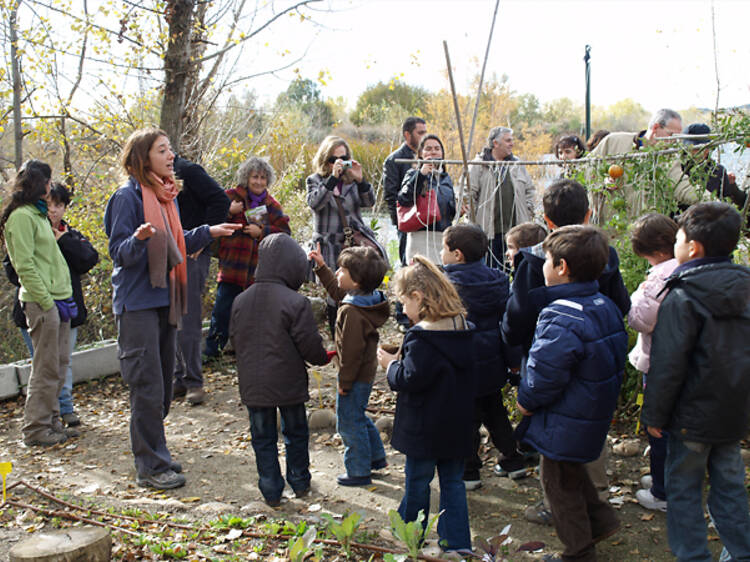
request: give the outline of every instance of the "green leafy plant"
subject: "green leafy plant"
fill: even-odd
[[[149,547],[153,552],[163,557],[179,559],[185,558],[189,553],[187,549],[182,544],[166,541],[162,542],[158,542],[155,544],[151,544]]]
[[[307,528],[302,536],[290,538],[288,544],[289,551],[288,556],[291,562],[300,562],[304,559],[316,537],[317,532],[315,527],[313,526]]]
[[[351,558],[351,545],[352,539],[361,521],[361,514],[354,512],[344,518],[341,523],[336,522],[334,518],[328,514],[322,514],[323,518],[328,522],[327,530],[334,535],[341,544],[346,558]]]
[[[422,527],[425,519],[425,514],[423,510],[419,510],[416,520],[406,523],[396,510],[389,510],[389,517],[393,534],[400,540],[405,543],[408,553],[405,555],[394,555],[388,554],[384,557],[386,561],[400,562],[407,559],[418,560],[419,552],[426,538],[429,534],[443,512],[442,510],[430,519],[426,526]]]

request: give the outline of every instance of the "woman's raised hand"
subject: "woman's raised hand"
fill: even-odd
[[[234,215],[238,214],[242,212],[244,208],[242,201],[234,200],[230,202],[229,213],[230,215]]]
[[[232,223],[222,223],[216,225],[210,226],[209,230],[212,238],[216,238],[226,236],[230,236],[238,229],[242,228],[242,224]]]
[[[156,229],[148,222],[139,226],[134,233],[135,238],[142,241],[146,240],[156,233]]]

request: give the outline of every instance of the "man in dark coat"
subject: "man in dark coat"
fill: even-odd
[[[187,256],[187,276],[188,280],[187,313],[182,320],[182,326],[177,335],[177,352],[173,398],[185,396],[189,404],[194,405],[202,403],[206,395],[203,385],[201,353],[202,325],[202,296],[210,263],[210,252],[205,248],[195,254]],[[221,223],[227,219],[230,202],[224,191],[214,179],[200,166],[176,155],[173,163],[175,174],[183,183],[183,187],[177,197],[182,225],[186,231],[204,224],[213,225]]]

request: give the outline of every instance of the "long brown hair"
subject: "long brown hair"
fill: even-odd
[[[348,160],[352,158],[351,150],[346,140],[338,136],[332,135],[325,137],[314,157],[312,162],[315,172],[324,177],[331,175],[332,165],[328,161],[335,149],[340,146],[346,147],[346,154],[343,160]]]
[[[398,271],[394,276],[395,292],[398,297],[410,296],[414,291],[418,291],[424,295],[419,312],[420,319],[424,319],[432,322],[445,318],[451,318],[466,312],[462,302],[455,288],[443,273],[430,260],[418,254],[413,257],[413,264]]]
[[[37,201],[45,196],[47,192],[47,184],[51,178],[51,168],[47,163],[33,159],[26,162],[18,171],[13,181],[11,200],[8,202],[0,216],[0,242],[4,237],[4,233],[5,225],[11,213],[15,210],[23,205],[29,204],[34,205]]]
[[[149,151],[157,139],[162,136],[169,138],[166,132],[157,128],[144,128],[133,132],[127,140],[120,156],[120,163],[126,174],[133,177],[143,186],[151,186],[151,181],[149,177]]]

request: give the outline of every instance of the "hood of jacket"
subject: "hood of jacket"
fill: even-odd
[[[390,305],[382,291],[376,290],[373,294],[365,297],[358,295],[354,295],[348,296],[342,301],[342,305],[347,304],[356,307],[359,312],[371,325],[375,331],[384,324],[388,319],[390,315]]]
[[[444,265],[444,269],[450,281],[456,286],[460,296],[467,308],[467,317],[469,321],[479,325],[478,319],[500,315],[504,312],[509,293],[509,281],[507,275],[499,270],[487,267],[482,260],[469,263]]]
[[[750,268],[728,262],[706,264],[684,269],[668,279],[666,286],[667,290],[678,286],[707,309],[715,317],[725,317],[734,316],[750,304]]]
[[[255,275],[256,283],[269,282],[283,284],[296,292],[306,279],[308,267],[306,254],[296,241],[287,234],[283,233],[274,233],[264,238],[259,245],[259,250],[258,264]]]
[[[474,360],[473,353],[473,341],[474,329],[462,330],[426,330],[419,326],[414,326],[407,332],[415,338],[417,338],[430,347],[435,355],[439,355],[447,361],[457,370],[465,370],[467,365],[473,365]]]

